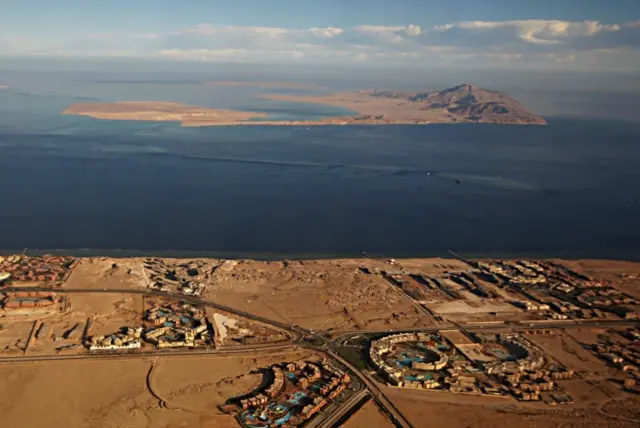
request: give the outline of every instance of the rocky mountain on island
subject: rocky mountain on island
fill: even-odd
[[[504,92],[484,89],[470,84],[463,84],[454,87],[439,91],[410,93],[406,92],[382,91],[370,91],[366,94],[375,97],[396,99],[416,104],[417,109],[428,111],[442,111],[451,116],[452,121],[512,124],[536,124],[543,125],[547,123],[543,117],[529,112],[524,106]]]

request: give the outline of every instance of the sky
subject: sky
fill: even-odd
[[[640,0],[246,0],[43,0],[0,0],[0,61],[23,57],[92,58],[127,58],[145,60],[250,63],[346,64],[456,68],[570,70],[593,72],[633,71],[640,69]]]

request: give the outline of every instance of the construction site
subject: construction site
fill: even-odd
[[[190,296],[199,296],[203,293],[206,283],[209,279],[214,268],[212,264],[201,260],[177,262],[173,263],[156,258],[146,258],[143,265],[146,275],[148,275],[148,286],[150,289],[167,292],[174,292]]]
[[[189,347],[189,348],[202,347],[213,345],[213,329],[206,317],[204,309],[181,301],[158,301],[150,299],[147,302],[147,308],[144,314],[145,329],[144,334],[144,339],[159,349]]]
[[[594,279],[586,275],[578,273],[565,266],[551,261],[511,260],[495,260],[491,261],[469,261],[465,268],[447,269],[436,275],[413,269],[398,269],[397,265],[378,272],[386,281],[402,290],[406,295],[432,313],[439,320],[444,319],[464,323],[485,323],[511,321],[556,322],[579,320],[639,319],[640,305],[638,299],[617,289],[610,281]]]
[[[215,333],[215,348],[245,346],[252,346],[291,341],[292,337],[286,331],[278,329],[268,325],[244,319],[222,311],[208,311],[213,312],[212,319],[213,328]]]

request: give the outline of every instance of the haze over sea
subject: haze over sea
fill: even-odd
[[[112,73],[0,71],[0,83],[10,87],[0,91],[0,248],[4,252],[24,248],[80,254],[197,254],[228,257],[313,257],[379,255],[399,257],[445,255],[448,249],[471,256],[517,255],[640,259],[640,122],[628,121],[638,113],[637,94],[617,94],[615,99],[588,90],[544,96],[541,91],[488,80],[489,86],[506,90],[536,112],[547,115],[550,127],[475,125],[304,127],[241,127],[183,128],[174,123],[114,122],[59,114],[73,102],[140,100],[178,101],[203,106],[272,112],[274,120],[314,119],[346,113],[328,106],[282,104],[259,98],[264,89],[203,86],[201,76],[170,73],[153,77]],[[424,89],[440,89],[454,83],[442,77],[431,79]],[[356,88],[344,79],[334,83],[334,89]],[[376,87],[404,89],[382,81]]]

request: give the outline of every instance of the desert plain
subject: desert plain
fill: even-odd
[[[637,317],[640,298],[640,263],[618,261],[415,259],[256,260],[125,258],[69,258],[16,255],[0,259],[0,299],[0,410],[8,426],[49,427],[228,427],[241,426],[382,427],[491,427],[498,424],[546,427],[636,427],[640,422],[640,400],[637,389],[640,335]],[[318,388],[346,374],[349,380],[324,398]],[[312,376],[305,366],[317,371],[318,386],[307,387],[301,376]],[[55,280],[37,279],[46,269],[59,273]],[[319,411],[311,411],[313,394],[318,393]],[[242,401],[268,395],[268,403]],[[279,375],[285,377],[280,390],[273,392]],[[444,367],[435,359],[436,353],[446,360]]]

